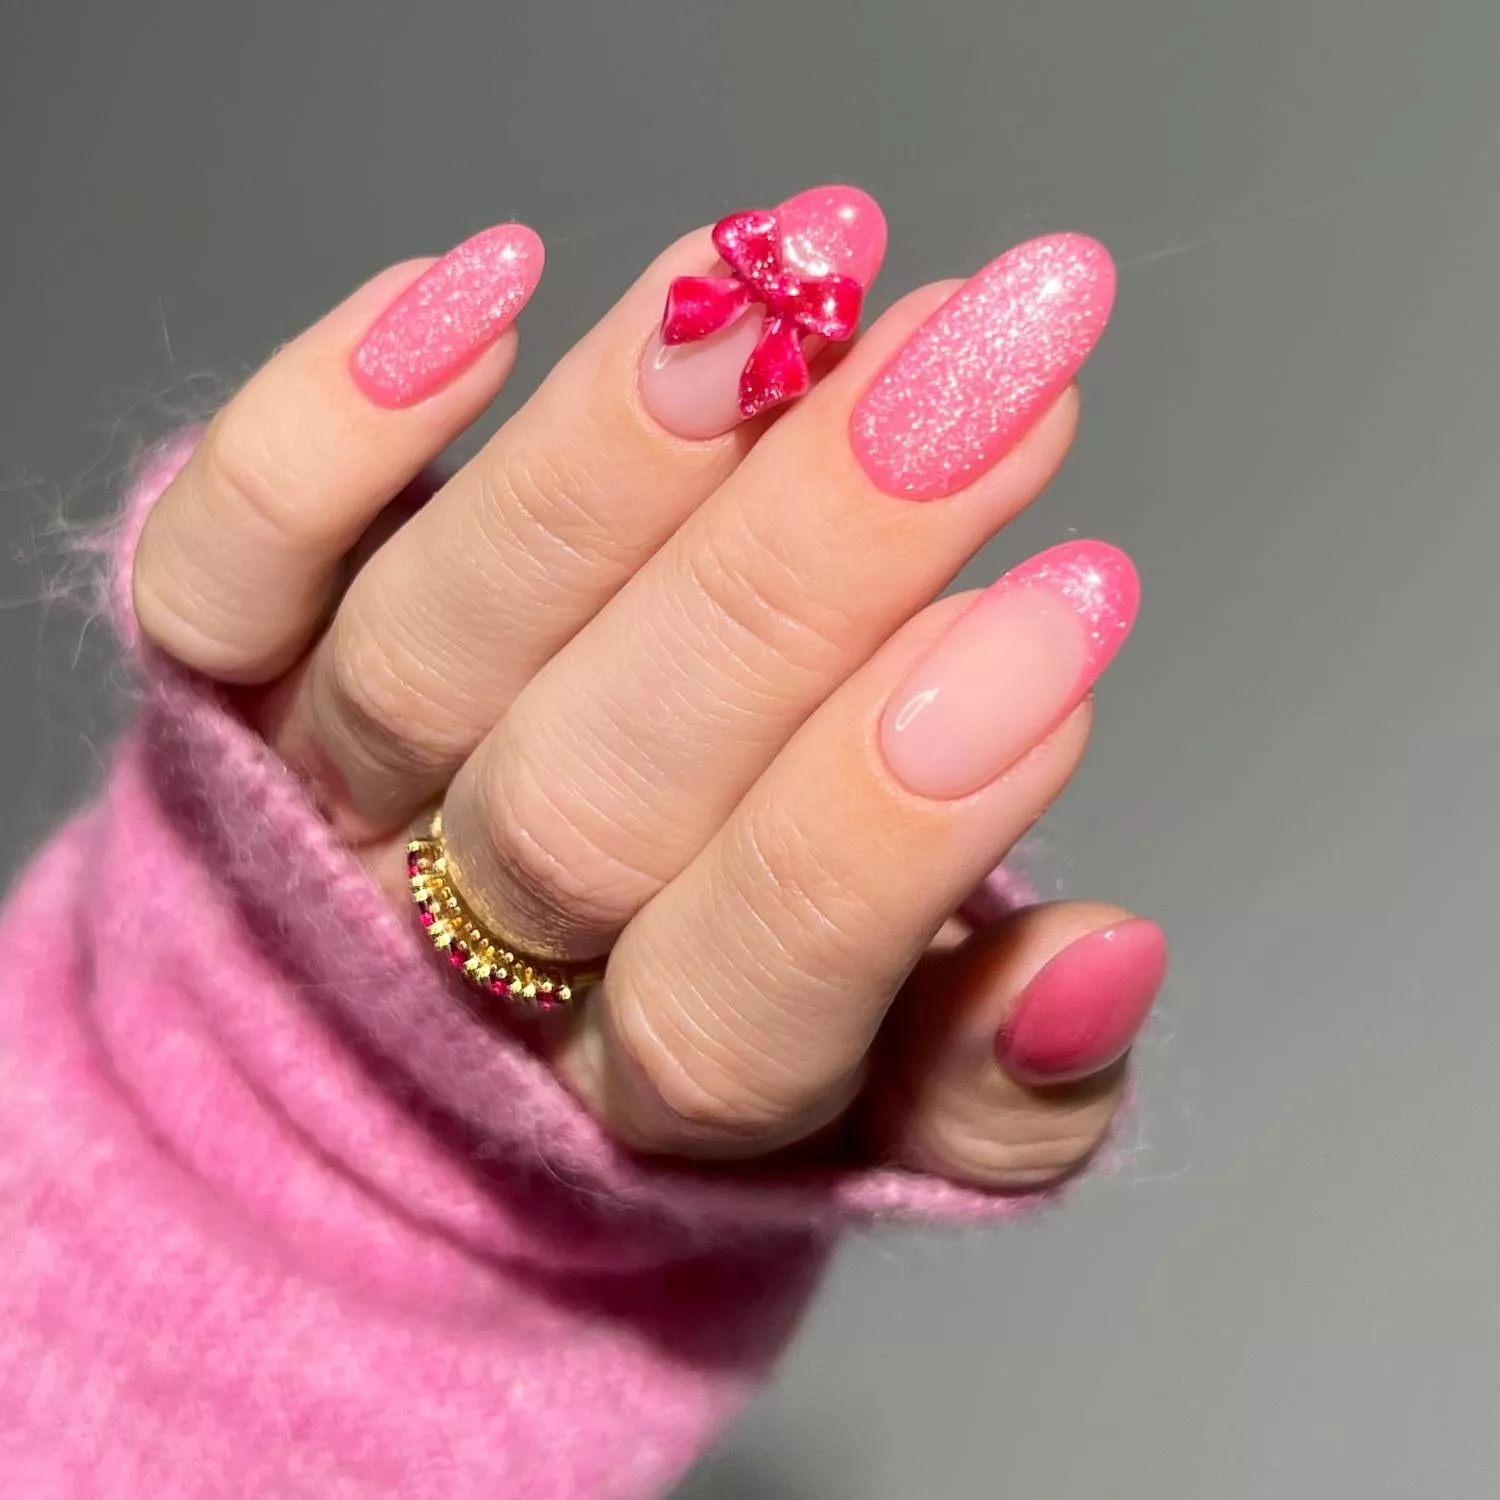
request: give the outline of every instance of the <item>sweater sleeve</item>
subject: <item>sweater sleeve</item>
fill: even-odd
[[[660,1494],[764,1375],[816,1281],[838,1227],[855,1220],[997,1220],[1029,1206],[888,1168],[699,1172],[644,1161],[619,1149],[531,1054],[493,1025],[331,836],[292,778],[206,684],[140,652],[139,709],[98,800],[63,829],[22,878],[0,922],[0,1419],[0,1497],[52,1500],[265,1496],[567,1499]],[[146,510],[191,449],[190,435],[158,450],[143,469],[112,536],[111,609],[132,649],[128,564]]]

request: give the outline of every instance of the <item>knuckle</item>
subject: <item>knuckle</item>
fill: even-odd
[[[773,659],[778,678],[791,673],[821,682],[848,656],[851,622],[810,588],[805,562],[755,524],[741,508],[718,524],[726,533],[683,550],[689,595],[702,601],[718,634],[749,643]]]
[[[700,1043],[657,1021],[645,1006],[620,997],[611,995],[610,1026],[616,1072],[624,1074],[626,1104],[619,1124],[628,1144],[639,1150],[731,1158],[756,1155],[808,1132],[837,1110],[845,1096],[819,1110],[819,1098],[804,1087],[777,1081],[749,1056],[729,1066],[713,1058]]]
[[[856,974],[867,969],[876,938],[887,922],[861,891],[858,880],[832,863],[832,851],[820,846],[795,819],[785,816],[779,804],[768,801],[748,811],[738,824],[733,856],[744,868],[743,889],[763,895],[763,902],[747,901],[746,914],[757,926],[764,941],[757,945],[768,983],[778,988],[822,983],[819,976]]]
[[[935,1122],[924,1134],[917,1148],[923,1164],[942,1175],[1002,1192],[1029,1192],[1057,1184],[1087,1164],[1109,1138],[1119,1103],[1119,1091],[1112,1088],[1107,1095],[1065,1104],[1019,1105],[997,1120],[991,1116],[985,1129],[972,1119]]]
[[[522,765],[509,775],[487,775],[478,783],[479,815],[488,847],[488,858],[506,906],[517,912],[517,938],[538,936],[547,947],[569,947],[583,934],[613,933],[657,887],[649,875],[608,852],[583,829],[583,821],[558,780],[529,771]]]
[[[611,561],[622,548],[609,523],[619,508],[608,503],[613,489],[590,455],[610,451],[607,444],[588,441],[588,434],[574,433],[570,440],[539,451],[517,445],[509,447],[480,469],[481,499],[475,513],[488,545],[497,555],[508,556],[518,548],[525,555],[546,559],[552,567],[581,563],[594,567],[601,561]]]
[[[145,639],[172,657],[192,666],[200,666],[200,657],[216,654],[212,648],[205,654],[203,647],[217,644],[203,640],[203,633],[192,617],[196,612],[184,606],[179,575],[162,564],[155,532],[149,518],[133,558],[131,578],[131,604],[136,621]]]
[[[467,747],[420,656],[408,653],[347,613],[341,611],[327,637],[315,681],[315,702],[320,717],[333,726],[340,738],[352,742],[372,765],[388,773],[426,778],[448,772],[462,759]]]
[[[200,464],[192,465],[195,480],[215,511],[228,511],[264,527],[276,541],[301,549],[322,543],[322,506],[305,504],[305,497],[295,479],[295,468],[279,456],[278,427],[269,421],[257,419],[233,402],[213,420],[203,438],[199,454]]]
[[[215,681],[236,681],[244,671],[246,653],[235,638],[232,623],[217,620],[210,609],[193,596],[190,585],[163,586],[161,578],[149,570],[137,568],[132,581],[132,609],[143,638],[169,658]]]
[[[268,656],[235,603],[193,542],[193,536],[180,508],[156,505],[148,515],[131,563],[130,606],[143,638],[172,659],[211,678],[225,681],[258,680],[287,665],[275,652]]]

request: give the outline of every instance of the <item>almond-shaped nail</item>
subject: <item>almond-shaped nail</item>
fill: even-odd
[[[1092,1076],[1117,1061],[1129,1050],[1145,1023],[1166,975],[1168,956],[1165,935],[1155,923],[1140,917],[1077,939],[1047,962],[1025,987],[996,1036],[996,1056],[1006,1072],[1024,1081],[1060,1082]]]
[[[1008,251],[971,278],[915,332],[879,373],[852,412],[850,432],[854,452],[872,481],[886,494],[923,501],[944,498],[968,486],[995,465],[1058,397],[1090,355],[1108,320],[1114,300],[1115,270],[1107,249],[1085,235],[1063,234],[1033,240]]]
[[[990,783],[1036,745],[1076,707],[1125,641],[1138,610],[1140,589],[1136,570],[1126,554],[1101,541],[1072,541],[1047,550],[1007,573],[980,597],[918,663],[889,701],[879,729],[886,763],[898,782],[916,795],[937,800],[957,799]]]
[[[403,407],[415,404],[443,388],[499,339],[523,309],[540,282],[545,254],[540,237],[522,224],[506,224],[487,229],[458,245],[421,274],[374,323],[351,357],[351,375],[361,391],[379,406]]]
[[[878,275],[886,245],[886,221],[876,201],[856,187],[833,185],[806,190],[771,210],[731,215],[714,228],[726,265],[674,281],[663,320],[644,353],[640,379],[641,399],[648,413],[668,431],[689,439],[711,439],[808,388],[808,362],[826,338],[852,336],[862,294]]]

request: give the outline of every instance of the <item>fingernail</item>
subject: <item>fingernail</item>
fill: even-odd
[[[415,404],[445,386],[501,336],[528,302],[542,275],[544,251],[540,238],[525,225],[507,224],[489,228],[459,245],[427,269],[377,320],[351,357],[351,374],[361,391],[380,406],[401,407]]]
[[[851,440],[857,457],[873,482],[886,494],[918,500],[944,498],[971,484],[1004,456],[1062,392],[1088,358],[1108,321],[1114,298],[1115,268],[1106,248],[1084,235],[1064,234],[1037,239],[1015,247],[980,271],[924,322],[875,379],[851,415]]]
[[[1074,541],[1052,548],[1015,568],[991,586],[922,659],[891,699],[881,724],[882,749],[891,772],[912,794],[940,800],[962,797],[991,782],[1037,744],[1081,701],[1127,637],[1139,607],[1139,581],[1133,564],[1121,550],[1100,541]]]
[[[667,343],[659,327],[643,355],[640,388],[644,408],[661,426],[683,438],[704,439],[724,434],[747,418],[806,387],[793,388],[806,371],[804,355],[817,352],[806,328],[788,323],[780,329],[780,346],[761,350],[770,328],[757,286],[723,266],[703,277],[683,278],[705,302],[703,324],[729,319],[719,330],[685,342]],[[771,268],[786,291],[832,277],[848,278],[866,290],[879,272],[886,245],[886,223],[878,204],[860,189],[838,185],[808,189],[771,210],[769,247],[777,264]],[[754,385],[756,355],[774,364],[772,383],[791,377],[791,385],[768,389],[762,380],[759,396],[746,401],[746,385]]]
[[[1086,1077],[1101,1071],[1126,1053],[1141,1030],[1163,982],[1167,965],[1167,944],[1162,930],[1150,920],[1135,918],[1076,940],[1046,963],[1023,990],[995,1039],[1000,1066],[1017,1078],[1056,1082]]]

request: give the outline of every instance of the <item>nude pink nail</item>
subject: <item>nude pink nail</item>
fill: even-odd
[[[1108,320],[1114,299],[1115,268],[1105,248],[1087,236],[1064,234],[1033,240],[1010,250],[975,275],[923,323],[874,380],[851,414],[851,441],[857,457],[874,483],[888,495],[930,501],[951,495],[983,475],[1008,452],[1063,391],[1090,355]]]
[[[402,407],[417,403],[445,386],[501,336],[523,309],[538,285],[545,260],[541,239],[525,225],[506,224],[487,229],[459,245],[427,269],[377,320],[353,354],[350,371],[358,387],[379,406]]]
[[[641,401],[650,415],[668,431],[685,438],[704,439],[722,435],[743,421],[740,382],[766,327],[761,306],[747,305],[744,312],[720,331],[694,341],[668,346],[658,329],[643,355],[640,380]],[[855,187],[836,185],[810,189],[774,208],[780,261],[784,270],[799,278],[850,277],[866,290],[878,275],[886,245],[886,220],[875,200]],[[817,343],[809,340],[806,352],[814,355]]]
[[[1119,649],[1134,622],[1139,602],[1139,580],[1126,554],[1101,541],[1075,541],[1056,546],[1013,569],[990,587],[921,660],[891,698],[881,723],[881,742],[887,765],[898,782],[915,795],[946,801],[968,795],[994,780],[1037,744],[1076,707]]]
[[[1078,939],[1047,962],[1022,991],[996,1038],[996,1054],[1003,1069],[1020,1080],[1059,1082],[1091,1076],[1120,1059],[1135,1041],[1161,988],[1167,968],[1167,944],[1162,930],[1150,920],[1135,918]]]

